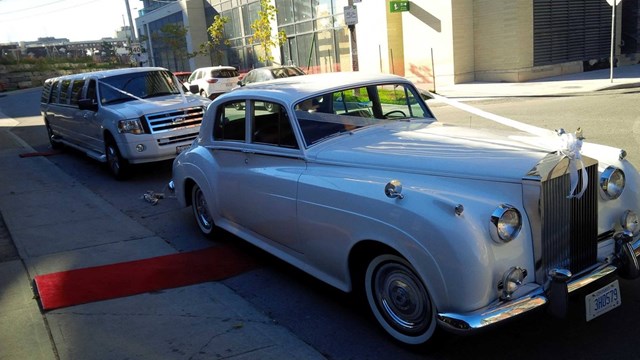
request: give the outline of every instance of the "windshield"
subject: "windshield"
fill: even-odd
[[[417,120],[435,120],[433,115],[416,90],[408,84],[379,84],[336,91],[319,95],[302,101],[294,105],[295,113],[307,146],[317,143],[336,136],[372,126],[391,122]]]
[[[106,78],[99,80],[99,88],[101,103],[104,105],[154,97],[172,94],[179,94],[180,92],[174,81],[172,74],[167,71],[157,71],[140,72],[130,73]]]

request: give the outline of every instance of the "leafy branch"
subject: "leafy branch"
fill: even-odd
[[[279,31],[276,36],[272,36],[272,29],[271,24],[276,18],[277,10],[275,6],[271,4],[269,0],[260,0],[261,9],[258,13],[258,17],[251,25],[251,27],[254,32],[252,36],[249,40],[250,44],[257,43],[262,47],[263,53],[258,55],[258,60],[262,62],[272,62],[274,58],[270,50],[277,45],[283,45],[286,41],[286,33],[283,31]]]

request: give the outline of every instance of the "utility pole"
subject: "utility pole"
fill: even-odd
[[[350,33],[351,52],[352,62],[352,71],[359,71],[358,57],[357,46],[357,41],[355,25],[357,22],[357,12],[355,12],[355,8],[353,4],[355,2],[352,0],[348,0],[348,8],[352,9],[356,15],[355,19],[355,23],[351,23],[347,23]]]
[[[617,12],[616,6],[623,0],[606,0],[612,8],[611,34],[610,62],[610,82],[613,83],[613,73],[615,58],[615,48],[616,20],[615,22],[616,14],[616,10]]]
[[[130,37],[132,42],[136,42],[138,40],[136,39],[135,26],[133,25],[133,21],[132,18],[129,4],[129,0],[125,0],[126,8],[127,13],[129,22],[131,36]]]

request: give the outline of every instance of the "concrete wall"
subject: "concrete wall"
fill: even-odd
[[[10,65],[0,65],[0,91],[20,89],[41,86],[46,79],[59,76],[101,70],[94,67],[89,68],[86,64],[64,63],[47,66],[46,68],[41,65],[28,64]]]

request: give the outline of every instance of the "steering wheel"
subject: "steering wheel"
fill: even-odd
[[[389,112],[388,112],[382,115],[386,118],[387,118],[392,114],[397,113],[401,114],[401,117],[406,117],[406,114],[401,110],[393,110]]]

